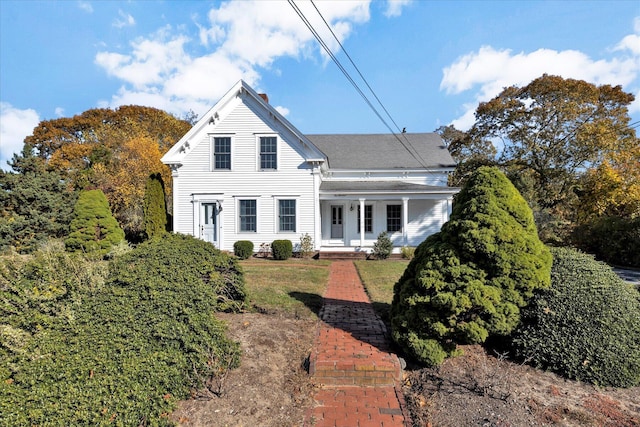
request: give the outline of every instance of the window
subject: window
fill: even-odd
[[[372,218],[373,206],[371,205],[365,205],[364,214],[364,229],[365,233],[370,233],[374,230],[372,226],[373,222]],[[360,227],[361,207],[359,204],[357,214],[357,232],[360,233]]]
[[[214,137],[214,169],[224,169],[231,170],[231,137]]]
[[[401,205],[387,205],[387,232],[396,232],[402,229]]]
[[[239,200],[239,214],[240,226],[239,230],[242,232],[257,232],[257,207],[256,200]]]
[[[279,200],[279,232],[296,232],[296,200]]]
[[[277,169],[277,137],[272,136],[270,137],[260,137],[260,169]]]

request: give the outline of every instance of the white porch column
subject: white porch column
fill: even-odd
[[[364,242],[365,232],[364,228],[365,206],[365,201],[364,197],[359,199],[360,205],[359,225],[360,237],[360,248],[364,248]]]
[[[179,203],[178,190],[179,184],[178,179],[179,175],[178,171],[179,165],[172,164],[170,166],[172,173],[172,217],[173,221],[172,226],[172,230],[174,233],[182,230],[178,230],[179,218]]]
[[[321,205],[319,197],[320,177],[320,169],[317,165],[313,170],[314,194],[313,196],[314,200],[314,234],[313,238],[314,242],[314,250],[320,250],[322,243]]]
[[[403,241],[403,245],[406,246],[408,245],[408,229],[407,231],[408,223],[408,203],[409,199],[407,197],[403,197],[402,200],[403,204],[402,205],[402,219]]]

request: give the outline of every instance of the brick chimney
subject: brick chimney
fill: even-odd
[[[268,94],[262,93],[260,93],[259,96],[267,103],[269,103],[269,99],[267,95]]]

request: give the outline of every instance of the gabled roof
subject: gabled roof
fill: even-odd
[[[362,169],[379,170],[441,168],[449,169],[455,167],[455,163],[438,133],[403,133],[398,135],[388,134],[346,134],[324,135],[306,135],[309,140],[327,156],[329,168],[335,170]]]
[[[229,113],[227,107],[237,98],[248,97],[260,105],[266,113],[265,115],[275,122],[279,122],[305,149],[304,151],[308,154],[307,161],[319,162],[321,163],[326,160],[322,152],[316,147],[298,130],[260,95],[243,80],[239,80],[209,111],[205,113],[195,125],[162,157],[161,161],[166,164],[180,164],[195,142],[191,140],[208,126],[213,127]]]

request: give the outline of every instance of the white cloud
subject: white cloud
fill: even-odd
[[[38,113],[32,109],[26,109],[22,110],[14,107],[10,104],[5,102],[0,102],[0,167],[6,170],[10,169],[6,161],[11,159],[14,153],[18,153],[22,150],[24,143],[24,139],[31,134],[33,130],[38,124],[40,120]]]
[[[132,15],[126,13],[121,10],[118,11],[119,16],[120,17],[115,19],[112,25],[117,28],[122,28],[126,26],[134,26],[135,24],[135,20]]]
[[[392,17],[396,17],[400,16],[402,12],[402,8],[411,3],[413,0],[388,0],[387,7],[386,11],[384,12],[385,16],[389,18]]]
[[[93,8],[91,4],[87,1],[78,1],[77,3],[79,8],[84,11],[88,13],[93,13]]]
[[[56,107],[54,111],[54,113],[57,117],[61,117],[64,116],[65,111],[64,108],[60,107]]]
[[[282,106],[278,106],[274,107],[276,111],[278,111],[282,116],[286,117],[290,112],[291,111],[287,108]]]
[[[607,84],[638,88],[640,73],[640,34],[628,35],[612,50],[619,54],[611,59],[593,59],[581,52],[573,50],[558,51],[549,49],[540,49],[527,53],[523,52],[515,53],[508,49],[498,50],[490,46],[483,46],[476,52],[472,52],[460,57],[451,65],[443,69],[443,77],[439,87],[448,94],[457,94],[472,91],[475,102],[464,105],[463,114],[452,122],[458,129],[468,129],[474,122],[474,112],[479,102],[486,101],[499,94],[505,87],[514,85],[523,86],[545,73],[570,78],[580,79],[597,84]],[[637,100],[630,107],[631,111],[640,110]],[[638,32],[640,25],[640,21],[636,18],[635,25]]]
[[[117,94],[101,104],[114,107],[123,103],[143,103],[179,114],[192,110],[202,114],[240,78],[255,86],[259,84],[261,71],[270,67],[280,57],[311,57],[320,50],[311,33],[287,2],[242,1],[238,2],[225,2],[209,11],[206,24],[196,22],[197,16],[193,17],[194,35],[201,46],[207,49],[209,53],[197,56],[190,52],[192,40],[185,33],[185,29],[178,30],[168,26],[145,38],[141,38],[131,43],[129,52],[102,51],[96,55],[95,62],[110,75],[124,82]],[[318,8],[341,42],[351,34],[355,25],[367,22],[370,18],[369,12],[370,0],[342,2],[316,2]],[[300,2],[298,5],[304,14],[321,33],[326,42],[335,50],[339,46],[310,2]],[[208,106],[201,111],[196,108],[203,105]]]

